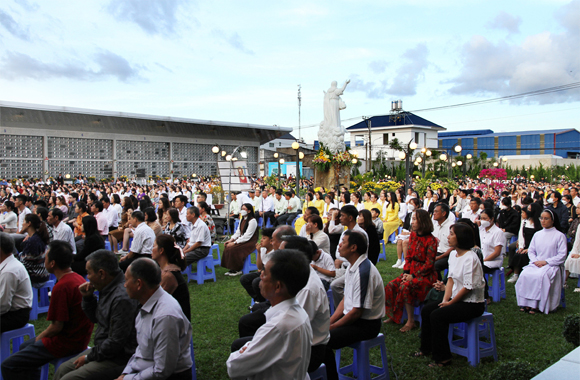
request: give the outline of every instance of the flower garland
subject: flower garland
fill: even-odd
[[[313,161],[313,165],[317,170],[322,171],[328,171],[333,165],[336,169],[340,169],[342,167],[350,167],[353,165],[352,161],[355,156],[350,153],[348,149],[344,152],[338,152],[334,154],[326,147],[321,143],[318,151]]]

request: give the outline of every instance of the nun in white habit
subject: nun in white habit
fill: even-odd
[[[564,269],[563,265],[566,259],[567,251],[567,240],[564,234],[558,230],[560,225],[558,218],[552,211],[545,209],[541,215],[540,220],[543,230],[539,231],[534,235],[528,250],[530,264],[524,267],[515,285],[517,301],[520,310],[533,314],[540,312],[547,314],[558,307],[560,300],[564,277]]]

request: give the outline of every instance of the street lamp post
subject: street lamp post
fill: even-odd
[[[299,199],[300,199],[300,165],[299,167],[300,162],[300,158],[304,158],[304,153],[299,150],[300,146],[300,144],[296,141],[292,143],[292,147],[296,152],[296,183],[295,185],[296,189],[296,193]]]
[[[415,143],[412,138],[407,145],[407,146],[399,155],[399,157],[402,161],[404,158],[405,162],[405,191],[410,188],[410,179],[409,175],[410,159],[413,153],[413,152],[417,147],[417,143]]]
[[[463,166],[463,174],[464,178],[466,177],[467,163],[467,161],[471,159],[473,157],[469,152],[465,157],[465,162]]]
[[[425,177],[426,169],[426,165],[427,157],[430,157],[432,154],[432,152],[428,149],[425,147],[421,149],[421,153],[423,154],[422,160],[418,162],[421,163],[422,161],[422,174],[423,178]]]
[[[278,180],[278,186],[279,188],[280,178],[280,170],[281,170],[279,157],[279,153],[277,152],[275,152],[273,156],[275,158],[278,163],[278,170],[277,174]]]
[[[440,155],[440,160],[446,162],[448,167],[448,179],[452,181],[453,174],[452,170],[455,165],[452,161],[453,160],[452,156],[451,151],[454,151],[459,154],[462,150],[462,147],[458,144],[454,144],[450,149],[446,149],[446,150],[448,154],[444,153]]]

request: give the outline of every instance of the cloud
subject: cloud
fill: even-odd
[[[24,54],[16,52],[9,51],[0,63],[0,71],[6,79],[12,80],[16,80],[28,78],[32,79],[41,80],[56,78],[66,78],[75,80],[88,81],[104,80],[112,77],[122,82],[127,82],[133,79],[142,79],[139,74],[140,68],[132,67],[127,60],[120,56],[109,51],[103,50],[95,55],[93,65],[98,66],[97,70],[89,68],[87,64],[79,61],[73,61],[65,63],[46,63]]]
[[[112,0],[108,5],[107,10],[120,21],[126,21],[135,23],[148,34],[153,35],[159,34],[164,35],[169,35],[174,34],[177,22],[176,17],[177,11],[184,1],[179,0],[146,1],[142,0]]]
[[[519,33],[519,28],[522,21],[521,17],[516,17],[509,14],[503,11],[502,11],[491,21],[487,25],[488,28],[497,29],[504,29],[513,34]]]
[[[386,61],[382,60],[378,60],[369,63],[369,68],[376,74],[382,74],[386,69],[386,67],[390,64]]]
[[[229,45],[235,49],[240,51],[246,54],[253,55],[255,54],[254,51],[246,47],[240,35],[236,32],[228,33],[220,29],[214,29],[213,34],[220,39],[224,41]]]
[[[353,90],[365,92],[367,97],[373,99],[380,99],[384,98],[388,95],[399,96],[411,96],[416,94],[416,88],[419,82],[423,77],[424,71],[430,64],[427,58],[429,53],[426,44],[421,43],[416,46],[404,52],[401,56],[401,60],[404,61],[397,70],[390,84],[388,78],[377,81],[372,81],[366,82],[356,74],[351,74],[351,83],[348,87]],[[388,64],[386,61],[374,61],[369,64],[370,69],[377,74],[387,75],[382,73],[384,73]]]
[[[387,91],[390,94],[402,96],[410,96],[416,94],[416,88],[419,80],[423,78],[423,71],[429,66],[429,62],[427,59],[429,52],[426,44],[420,43],[414,48],[407,50],[402,56],[407,62],[400,66],[391,86]]]
[[[27,0],[14,0],[15,2],[21,6],[21,7],[30,12],[33,12],[39,9],[39,5],[36,3],[31,3]]]
[[[522,93],[571,83],[580,81],[580,56],[577,51],[580,44],[580,27],[577,22],[580,18],[580,0],[575,0],[561,8],[556,14],[556,18],[562,26],[564,31],[558,34],[545,32],[527,37],[521,44],[510,44],[505,41],[494,43],[482,36],[474,36],[463,47],[461,53],[462,65],[459,75],[450,81],[453,85],[448,91],[452,94],[462,95],[467,94],[485,95],[492,94],[502,96]],[[511,101],[515,103],[534,103],[545,104],[566,102],[580,100],[580,91],[572,90],[525,98]]]
[[[0,9],[0,24],[10,33],[14,36],[18,38],[26,41],[30,41],[30,37],[28,29],[20,26],[14,19],[11,15]]]

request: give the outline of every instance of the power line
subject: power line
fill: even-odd
[[[478,105],[515,99],[531,96],[535,96],[564,91],[578,89],[580,88],[580,82],[575,82],[569,84],[558,86],[517,94],[471,102],[461,103],[450,105],[427,108],[408,111],[413,113],[433,111],[445,109],[456,108],[468,106]],[[359,116],[343,120],[343,121],[360,120],[363,118]],[[318,127],[320,124],[312,124],[307,126],[302,127],[302,129]],[[379,114],[374,116],[380,116]]]

